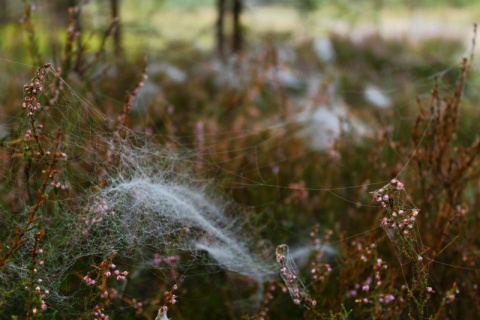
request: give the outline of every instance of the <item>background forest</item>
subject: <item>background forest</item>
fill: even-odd
[[[480,215],[479,108],[476,18],[480,15],[480,4],[466,0],[438,1],[204,0],[16,1],[0,0],[0,269],[0,319],[469,319],[480,312]]]

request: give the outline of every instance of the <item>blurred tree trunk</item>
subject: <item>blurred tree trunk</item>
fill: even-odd
[[[72,19],[73,17],[75,25],[74,27],[75,33],[74,37],[76,41],[76,49],[74,50],[76,55],[75,71],[79,73],[83,72],[82,67],[85,63],[84,58],[84,47],[82,43],[82,38],[83,32],[82,34],[81,13],[81,7],[79,6],[70,14],[73,14]]]
[[[243,35],[241,23],[240,19],[243,9],[243,0],[234,0],[230,1],[224,0],[217,0],[217,11],[216,32],[216,36],[217,52],[222,56],[225,51],[225,18],[227,10],[227,1],[228,3],[228,11],[232,16],[232,24],[231,47],[232,52],[237,53],[242,50],[243,42]]]
[[[0,0],[0,25],[6,24],[8,21],[8,3],[7,5],[8,0]]]
[[[113,30],[114,52],[116,57],[120,56],[122,51],[121,40],[120,24],[118,21],[117,23],[114,30]],[[119,20],[119,13],[120,7],[119,0],[110,0],[112,18],[115,20]]]
[[[225,6],[225,0],[217,0],[217,16],[216,29],[216,33],[217,51],[220,56],[223,56],[224,52],[224,28]]]
[[[242,0],[233,0],[233,33],[232,50],[235,54],[241,51],[243,43],[243,36],[241,24],[240,19],[243,7],[243,5]]]

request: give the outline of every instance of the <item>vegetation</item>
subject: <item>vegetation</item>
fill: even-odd
[[[347,34],[296,38],[294,33],[257,33],[253,26],[239,24],[246,13],[238,8],[236,20],[224,11],[222,37],[210,30],[218,45],[207,50],[182,41],[167,41],[145,57],[148,47],[133,39],[119,12],[101,11],[86,17],[91,7],[74,7],[55,13],[51,7],[25,4],[19,23],[10,21],[0,27],[5,36],[2,56],[0,134],[0,319],[372,319],[466,319],[479,312],[479,211],[480,141],[476,128],[478,122],[474,30],[471,51],[462,60],[463,43],[432,38],[417,42],[389,39],[374,34],[357,41]],[[96,25],[91,17],[110,22]],[[49,19],[58,20],[60,25],[48,24]]]

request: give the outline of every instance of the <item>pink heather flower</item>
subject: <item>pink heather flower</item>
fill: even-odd
[[[391,301],[395,300],[395,297],[391,294],[387,296],[386,296],[384,300],[386,304],[390,303]]]
[[[387,194],[383,196],[383,200],[386,201],[390,200],[389,199],[389,195]]]
[[[427,292],[430,293],[435,293],[435,292],[432,287],[427,287]]]
[[[453,294],[449,294],[451,295],[448,295],[446,300],[446,304],[452,303],[455,299],[455,295]]]
[[[298,305],[300,304],[300,300],[298,299],[294,299],[293,302]]]
[[[297,278],[296,276],[292,274],[288,274],[287,277],[287,279],[289,283],[293,283],[295,282]]]
[[[369,285],[365,285],[362,287],[362,291],[364,291],[368,292],[370,288],[369,289]]]
[[[45,303],[42,303],[41,307],[43,311],[46,311],[48,307],[47,306]]]
[[[177,257],[175,256],[169,256],[165,258],[165,262],[168,264],[173,264],[177,259]]]
[[[418,256],[417,260],[420,262],[424,261],[423,260],[423,257],[422,256]]]
[[[153,262],[155,266],[159,266],[161,262],[161,258],[159,254],[157,252],[154,256],[154,258]]]
[[[109,271],[107,271],[106,273],[105,271],[105,275],[107,278],[111,276],[111,272]]]
[[[385,227],[388,226],[388,219],[385,217],[384,217],[381,222],[381,226]]]
[[[279,171],[279,167],[278,166],[274,166],[272,169],[272,173],[275,175],[278,175]]]
[[[108,266],[112,269],[115,269],[116,267],[116,265],[112,263]]]

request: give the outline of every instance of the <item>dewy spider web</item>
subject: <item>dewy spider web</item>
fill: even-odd
[[[390,183],[381,188],[371,192],[375,201],[379,203],[387,211],[387,215],[381,219],[381,225],[394,245],[400,263],[402,263],[402,256],[406,255],[409,261],[415,261],[419,257],[419,253],[423,250],[421,243],[415,236],[415,223],[420,209],[415,208],[405,192],[403,183],[394,178]]]
[[[403,183],[397,179],[393,179],[383,187],[372,192],[374,200],[386,209],[386,214],[381,220],[380,224],[388,236],[393,246],[402,271],[406,287],[410,290],[420,290],[426,289],[428,278],[428,272],[423,266],[422,260],[429,260],[426,254],[426,249],[422,243],[420,235],[416,232],[415,223],[419,214],[420,210],[413,205],[406,192]],[[412,267],[413,277],[410,282],[406,277],[403,267],[410,263]],[[422,302],[414,298],[415,303],[421,308],[423,308]]]
[[[276,258],[277,262],[280,266],[280,274],[291,297],[294,303],[298,305],[302,304],[308,308],[313,307],[318,303],[311,296],[303,280],[296,264],[293,258],[287,245],[284,244],[277,247],[276,252]]]
[[[96,256],[105,257],[115,256],[132,261],[136,268],[162,268],[151,263],[155,254],[184,254],[182,261],[188,269],[188,265],[206,264],[217,266],[253,279],[258,283],[258,290],[262,289],[262,283],[273,275],[272,265],[255,255],[255,247],[243,230],[242,223],[230,217],[236,207],[229,200],[217,196],[214,186],[207,180],[200,180],[191,169],[193,162],[189,156],[167,151],[148,136],[135,133],[108,119],[80,97],[48,66],[43,66],[30,85],[43,92],[32,106],[27,100],[22,122],[10,145],[17,153],[12,159],[21,156],[33,163],[30,173],[30,184],[24,194],[18,194],[26,204],[35,201],[34,190],[41,185],[41,175],[51,153],[59,152],[58,171],[45,190],[50,199],[41,211],[43,218],[36,227],[47,229],[43,247],[45,262],[38,274],[49,287],[48,303],[53,308],[79,310],[59,289],[73,267],[85,259]],[[29,271],[27,267],[29,256],[28,250],[22,253],[22,257],[7,265],[0,279],[5,284],[14,276],[25,277]],[[39,229],[34,228],[25,236],[29,239],[25,249],[32,248],[33,232]]]

